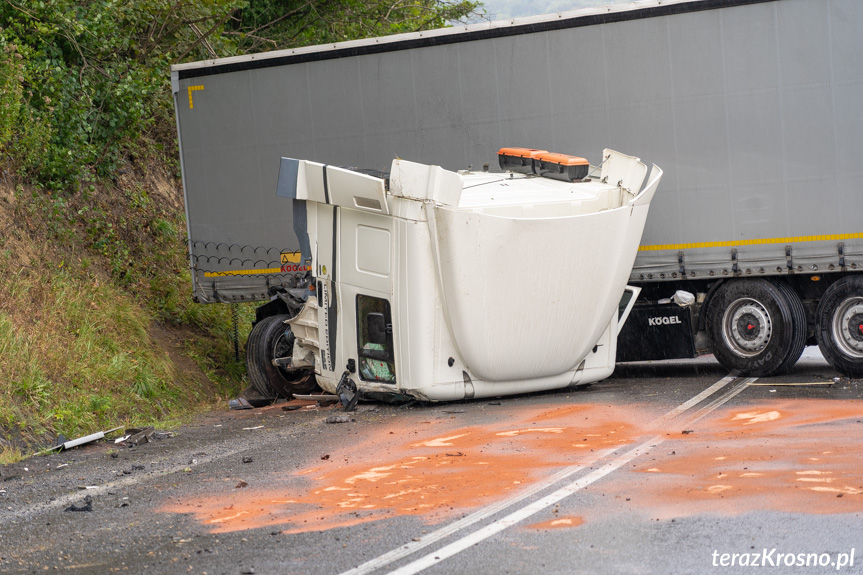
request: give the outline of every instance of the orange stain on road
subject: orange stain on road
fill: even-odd
[[[638,465],[634,470],[642,474],[640,478],[629,475],[616,475],[608,488],[620,497],[629,497],[636,506],[649,508],[652,515],[658,517],[682,516],[706,512],[736,514],[758,510],[804,513],[860,513],[863,506],[863,401],[802,400],[770,401],[756,407],[726,408],[697,423],[692,434],[670,433],[673,441],[667,441],[650,456],[650,463]]]
[[[225,486],[202,497],[164,506],[162,512],[191,513],[214,533],[275,526],[287,533],[324,530],[399,515],[421,515],[429,524],[503,498],[559,468],[581,462],[591,456],[591,451],[624,445],[641,433],[636,424],[639,409],[577,405],[531,409],[512,419],[487,425],[441,429],[418,428],[408,441],[404,421],[376,431],[374,435],[338,453],[331,453],[325,467],[318,460],[309,470],[271,476],[265,486],[250,485],[242,490],[232,489],[236,478],[225,481]],[[352,463],[339,466],[346,459]]]
[[[583,524],[585,520],[581,517],[575,516],[564,516],[526,526],[527,529],[545,530],[577,527]]]
[[[592,452],[643,441],[656,433],[640,426],[651,418],[645,406],[574,406],[534,408],[491,424],[459,427],[454,420],[436,421],[434,426],[407,425],[404,420],[372,432],[369,436],[293,474],[279,473],[241,490],[233,489],[238,478],[227,478],[221,488],[208,485],[205,496],[164,506],[161,511],[191,514],[214,533],[273,526],[287,533],[327,530],[402,515],[421,516],[426,523],[436,523],[510,496],[563,467],[587,461]],[[667,440],[590,488],[591,493],[604,495],[602,506],[579,507],[579,514],[588,518],[605,513],[643,511],[653,517],[673,517],[707,513],[736,514],[759,510],[801,513],[863,513],[863,401],[787,400],[721,409],[685,428],[674,422],[661,432]],[[561,516],[531,526],[542,529],[571,526],[564,523],[550,525]]]

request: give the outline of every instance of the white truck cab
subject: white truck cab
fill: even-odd
[[[389,180],[311,161],[282,158],[277,194],[305,205],[305,210],[295,208],[294,226],[313,277],[305,307],[286,323],[295,336],[291,357],[273,360],[290,369],[313,369],[318,385],[327,392],[356,391],[366,395],[400,395],[428,401],[460,400],[552,389],[604,379],[614,370],[617,334],[639,291],[626,285],[642,234],[650,202],[663,172],[655,165],[643,189],[647,167],[636,158],[605,149],[602,164],[589,174],[586,160],[532,149],[506,148],[498,153],[503,173],[452,171],[398,159],[393,161]]]

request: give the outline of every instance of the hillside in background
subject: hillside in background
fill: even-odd
[[[253,313],[252,306],[193,305],[169,75],[170,64],[438,27],[461,19],[482,17],[477,2],[418,0],[393,5],[380,1],[211,0],[184,4],[171,0],[45,0],[38,2],[0,1],[0,349],[0,464],[50,445],[60,433],[70,438],[123,425],[168,424],[238,393],[245,386],[243,362],[236,360],[232,311],[236,313],[241,350]]]

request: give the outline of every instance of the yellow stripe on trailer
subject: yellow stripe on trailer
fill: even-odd
[[[236,270],[216,272],[206,272],[203,276],[208,278],[215,277],[221,277],[243,275],[251,275],[268,274],[283,273],[283,270],[279,267],[275,268],[269,268],[246,270]]]
[[[829,241],[859,239],[863,238],[863,233],[857,233],[853,234],[840,234],[771,238],[730,241],[702,242],[679,244],[653,245],[639,246],[639,252],[673,250],[695,249],[721,247],[731,247],[757,245],[785,244],[820,241]]]

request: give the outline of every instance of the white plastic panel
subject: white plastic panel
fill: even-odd
[[[384,180],[350,170],[331,166],[327,166],[327,187],[330,203],[343,207],[354,208],[384,214],[389,214],[384,184]]]

